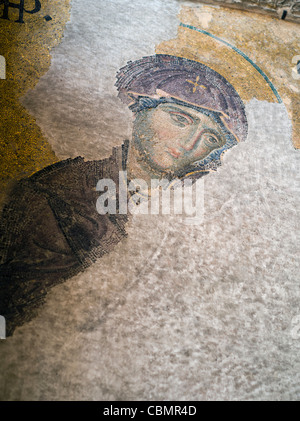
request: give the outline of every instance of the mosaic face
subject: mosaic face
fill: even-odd
[[[158,54],[154,56],[148,56],[134,62],[130,62],[118,72],[116,85],[119,92],[119,97],[134,112],[134,126],[133,135],[134,147],[138,151],[141,165],[145,164],[158,175],[161,173],[182,178],[192,176],[194,180],[197,176],[201,177],[210,170],[215,170],[221,163],[221,158],[226,150],[230,149],[241,141],[246,141],[248,127],[244,104],[233,86],[221,75],[202,63],[175,56]]]
[[[169,103],[159,104],[156,108],[145,109],[137,113],[135,121],[133,134],[135,146],[152,168],[158,170],[175,172],[181,170],[197,161],[201,160],[208,156],[213,150],[220,148],[225,145],[227,138],[227,134],[225,128],[218,122],[216,118],[187,106]]]

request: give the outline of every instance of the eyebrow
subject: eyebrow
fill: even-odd
[[[172,111],[175,111],[182,114],[185,114],[194,120],[200,120],[200,118],[191,114],[188,112],[180,108],[176,107],[176,105],[170,104],[161,104],[164,108],[168,108]]]

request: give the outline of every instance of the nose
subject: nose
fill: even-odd
[[[181,143],[181,148],[188,152],[192,150],[196,147],[197,147],[200,140],[201,136],[203,132],[203,128],[199,125],[196,129],[187,139],[183,139]]]

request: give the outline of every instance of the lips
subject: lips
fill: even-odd
[[[175,158],[178,158],[183,154],[177,150],[173,148],[168,148],[168,152],[171,156]]]

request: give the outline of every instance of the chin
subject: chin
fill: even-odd
[[[156,168],[163,172],[172,172],[177,171],[181,168],[180,164],[179,166],[174,164],[174,162],[166,162],[167,160],[163,162],[160,160],[158,161],[152,161],[152,165]]]

